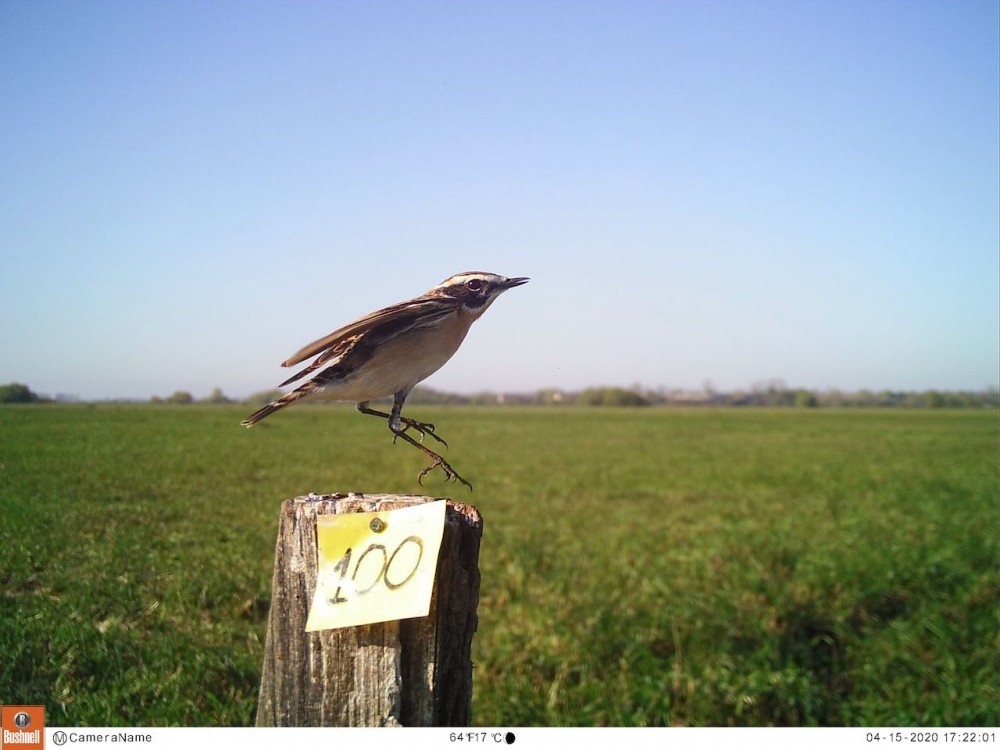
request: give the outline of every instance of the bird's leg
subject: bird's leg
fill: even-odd
[[[395,436],[403,439],[424,453],[433,463],[421,471],[418,477],[418,483],[422,484],[422,478],[436,467],[440,466],[445,474],[447,480],[458,480],[472,491],[472,485],[457,473],[442,456],[419,443],[406,433],[406,429],[410,426],[401,415],[401,410],[408,391],[402,391],[395,394],[391,413],[389,419],[388,426]],[[431,432],[431,436],[438,437]],[[407,423],[407,427],[402,426]]]
[[[388,417],[390,429],[397,435],[400,431],[404,432],[411,427],[417,430],[421,435],[421,444],[426,432],[447,447],[447,443],[434,433],[434,424],[424,423],[405,417],[401,416],[401,410],[406,397],[409,393],[409,389],[404,389],[394,394],[392,410]]]
[[[404,430],[411,427],[415,429],[421,434],[421,443],[425,434],[428,434],[446,447],[448,447],[447,442],[436,434],[435,427],[432,423],[424,423],[401,415],[402,406],[408,392],[408,390],[396,393],[394,397],[392,411],[390,415],[388,415],[391,429],[395,432],[400,428],[400,424],[406,425]]]
[[[446,476],[446,480],[457,480],[472,490],[472,485],[454,470],[448,462],[439,454],[427,448],[407,434],[404,429],[394,429],[390,422],[390,429],[396,437],[400,438],[417,448],[433,461],[432,463],[421,471],[418,476],[418,483],[422,484],[422,478],[436,467],[440,466]]]
[[[447,447],[447,442],[436,434],[433,423],[426,423],[411,419],[407,417],[403,417],[397,413],[396,415],[397,423],[397,428],[404,430],[411,428],[415,429],[421,436],[421,443],[425,435],[429,435],[433,438]],[[385,412],[369,408],[367,401],[356,404],[356,409],[361,413],[381,417],[392,421],[393,415]],[[398,431],[394,428],[393,432]]]

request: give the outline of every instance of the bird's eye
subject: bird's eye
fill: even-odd
[[[476,292],[480,291],[483,287],[484,282],[479,279],[471,279],[466,282],[466,288],[472,292]]]

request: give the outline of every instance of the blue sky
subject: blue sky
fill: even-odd
[[[373,309],[417,295],[457,271],[486,270],[534,279],[497,302],[428,386],[460,392],[606,384],[734,389],[772,378],[808,388],[981,389],[999,381],[1000,21],[995,1],[709,2],[4,2],[0,10],[0,382],[24,382],[43,394],[145,398],[182,389],[204,396],[216,385],[235,397],[270,388],[288,374],[277,364],[300,346]]]

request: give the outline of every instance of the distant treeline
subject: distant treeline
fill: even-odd
[[[557,389],[545,389],[530,393],[501,393],[487,392],[466,396],[438,392],[422,388],[414,389],[407,403],[438,403],[484,405],[502,404],[604,406],[753,406],[810,408],[823,407],[954,408],[999,408],[1000,394],[996,388],[979,391],[948,391],[932,390],[916,392],[862,390],[853,392],[835,390],[817,391],[801,388],[770,387],[724,392],[707,389],[700,390],[624,388],[610,387],[590,387],[581,391],[565,391]]]
[[[599,406],[638,407],[663,406],[706,406],[818,408],[823,407],[891,408],[1000,408],[1000,392],[994,387],[979,391],[950,391],[938,390],[916,391],[860,391],[818,390],[785,387],[780,381],[769,381],[746,390],[718,391],[708,386],[695,390],[673,389],[647,389],[637,385],[627,388],[610,386],[588,388],[581,391],[567,391],[553,388],[524,393],[482,392],[470,395],[454,394],[421,387],[415,388],[407,400],[411,404]],[[253,407],[259,407],[281,396],[283,392],[275,389],[256,393],[245,399],[228,398],[219,387],[203,398],[197,398],[188,391],[176,391],[168,396],[152,396],[150,404],[217,404],[240,403]],[[0,386],[0,403],[43,403],[80,401],[74,397],[60,394],[53,398],[34,393],[26,384],[13,383]]]
[[[946,391],[932,390],[916,392],[862,390],[854,392],[832,390],[822,391],[769,385],[745,391],[722,392],[709,389],[698,390],[625,388],[619,387],[593,387],[578,391],[547,389],[526,393],[514,393],[486,391],[469,395],[444,392],[422,387],[415,388],[407,399],[407,404],[501,405],[654,407],[659,406],[715,406],[815,408],[819,407],[894,408],[999,408],[1000,396],[995,388],[978,391]],[[261,406],[281,396],[282,391],[272,390],[254,394],[244,401],[249,406]]]

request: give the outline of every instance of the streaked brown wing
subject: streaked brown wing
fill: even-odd
[[[325,364],[334,361],[346,359],[355,349],[359,345],[364,342],[366,351],[370,353],[383,343],[413,328],[429,325],[450,312],[451,308],[442,306],[440,310],[423,310],[413,315],[402,315],[379,322],[359,333],[339,339],[306,367],[284,381],[277,387],[283,387],[306,376]]]
[[[341,338],[336,344],[332,346],[305,368],[299,371],[281,383],[278,387],[283,387],[306,376],[330,360],[335,359],[347,354],[351,349],[365,334],[361,333],[345,338]]]
[[[435,319],[453,310],[458,303],[457,300],[445,297],[428,299],[416,299],[390,306],[369,314],[305,346],[282,363],[286,367],[295,365],[310,357],[323,352],[321,357],[301,374],[307,374],[313,366],[317,366],[345,353],[355,344],[358,338],[378,327],[391,322],[400,321],[401,327],[391,326],[394,336],[412,327],[405,322],[410,317],[414,326]],[[298,375],[289,380],[298,380]]]

